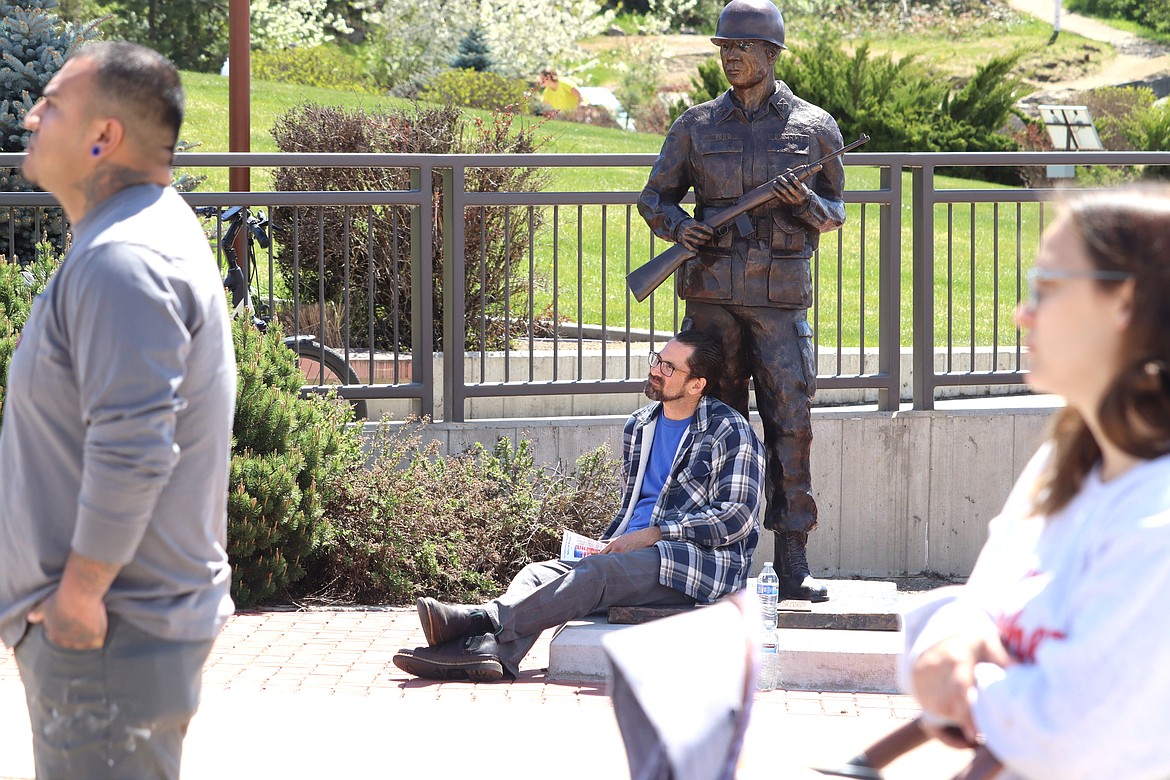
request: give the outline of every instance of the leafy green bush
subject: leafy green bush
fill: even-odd
[[[1163,151],[1170,148],[1170,104],[1156,102],[1156,94],[1149,87],[1104,87],[1086,93],[1084,99],[1094,119],[1094,124],[1105,148],[1111,150]],[[1168,166],[1147,166],[1142,173],[1146,178],[1166,178],[1170,172]]]
[[[615,464],[605,446],[582,456],[571,473],[541,469],[533,461],[528,440],[500,439],[490,451],[480,445],[460,455],[438,457],[438,442],[424,443],[425,427],[408,426],[381,441],[373,467],[353,474],[325,509],[335,528],[335,537],[316,562],[303,590],[316,590],[319,596],[362,603],[408,604],[423,594],[449,601],[474,602],[497,596],[527,562],[557,558],[562,531],[567,528],[597,538],[604,530],[619,505]]]
[[[1082,94],[1080,98],[1088,108],[1099,136],[1105,149],[1112,151],[1125,151],[1134,149],[1123,128],[1129,124],[1135,112],[1152,106],[1156,99],[1152,90],[1148,88],[1110,86],[1094,89]]]
[[[1170,34],[1170,5],[1161,0],[1068,0],[1068,10],[1104,18],[1116,18],[1136,22],[1157,32]]]
[[[328,538],[329,526],[322,507],[339,493],[349,472],[361,469],[360,432],[346,425],[352,413],[348,404],[341,404],[322,397],[299,398],[302,381],[294,353],[282,343],[279,327],[271,327],[263,335],[242,317],[232,325],[238,373],[238,383],[228,501],[228,554],[233,567],[233,597],[239,606],[247,607],[269,600],[304,576],[306,563]]]
[[[1122,131],[1135,149],[1143,151],[1161,151],[1170,150],[1170,103],[1162,102],[1144,107],[1134,111],[1122,127]],[[1147,166],[1143,174],[1148,178],[1170,178],[1170,166]]]
[[[479,109],[502,111],[525,103],[528,86],[524,81],[505,77],[493,72],[459,68],[444,70],[423,87],[419,94],[420,101],[441,104],[452,104]]]
[[[1170,104],[1152,102],[1138,107],[1121,123],[1121,131],[1135,150],[1144,151],[1164,151],[1170,149]]]
[[[666,66],[664,45],[653,38],[643,42],[628,44],[615,50],[618,83],[614,90],[615,96],[625,108],[639,132],[664,133],[669,127],[669,114],[658,93],[659,85]]]
[[[376,349],[412,348],[410,211],[407,207],[374,206],[352,215],[352,223],[347,226],[345,209],[308,207],[276,209],[275,219],[286,227],[297,224],[296,243],[283,244],[276,255],[286,280],[297,285],[301,302],[316,306],[323,286],[325,302],[339,305],[348,300],[354,346],[366,347],[371,335]],[[493,120],[466,119],[458,107],[414,105],[409,109],[372,112],[308,104],[295,107],[277,120],[272,131],[279,149],[285,152],[393,152],[423,154],[472,153],[526,153],[537,151],[546,140],[537,134],[540,123],[514,129],[512,113],[497,113]],[[468,208],[465,219],[467,348],[500,345],[506,326],[513,333],[523,332],[524,322],[506,322],[505,311],[527,312],[527,248],[531,235],[544,221],[539,209]],[[297,168],[278,168],[274,174],[274,189],[285,191],[369,191],[410,189],[409,170],[382,168]],[[451,250],[443,245],[441,180],[437,174],[432,182],[422,184],[435,192],[434,220],[431,227],[435,249],[432,300],[436,327],[430,337],[423,336],[424,347],[442,351],[443,269]],[[468,168],[466,186],[470,191],[499,192],[538,191],[548,175],[534,168]],[[324,243],[324,279],[317,269],[319,240]],[[345,258],[363,258],[346,269]]]
[[[359,61],[346,55],[336,46],[323,45],[310,48],[275,48],[265,51],[254,51],[250,54],[252,79],[256,79],[367,93],[376,92],[372,79]]]

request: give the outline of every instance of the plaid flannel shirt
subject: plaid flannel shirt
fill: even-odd
[[[739,413],[717,400],[705,395],[681,442],[666,482],[651,515],[651,524],[659,527],[663,539],[656,544],[661,554],[660,583],[689,595],[700,602],[711,602],[746,586],[751,559],[759,538],[759,505],[764,466],[763,447],[747,421]],[[655,402],[633,413],[625,427],[623,442],[623,495],[621,509],[603,537],[608,539],[621,533],[638,497],[661,405]]]

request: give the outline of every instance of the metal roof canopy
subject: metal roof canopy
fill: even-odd
[[[1037,105],[1039,111],[1055,150],[1060,151],[1103,151],[1104,147],[1095,129],[1087,106],[1061,105]]]

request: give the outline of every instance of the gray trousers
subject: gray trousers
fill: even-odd
[[[101,649],[79,651],[60,648],[46,641],[42,625],[31,625],[14,652],[25,690],[33,733],[36,777],[55,780],[101,780],[178,779],[182,743],[199,701],[202,669],[214,642],[177,642],[154,638],[111,613],[106,641]]]
[[[501,663],[512,676],[518,676],[519,665],[543,630],[583,617],[597,610],[616,605],[626,606],[692,604],[694,599],[679,591],[659,583],[661,556],[656,546],[627,553],[595,554],[573,563],[554,561],[529,564],[512,580],[506,593],[484,606],[492,621],[499,629],[497,637]]]

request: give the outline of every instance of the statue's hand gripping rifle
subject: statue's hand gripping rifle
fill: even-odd
[[[639,302],[644,300],[684,262],[697,254],[680,243],[672,246],[629,273],[626,278],[628,287]],[[744,217],[746,213],[767,203],[777,197],[773,187],[775,180],[771,180],[750,191],[726,209],[710,215],[703,223],[713,230],[721,228]],[[863,133],[859,139],[815,161],[790,168],[780,175],[777,180],[789,174],[796,174],[798,180],[803,181],[825,163],[864,144],[871,138]]]

